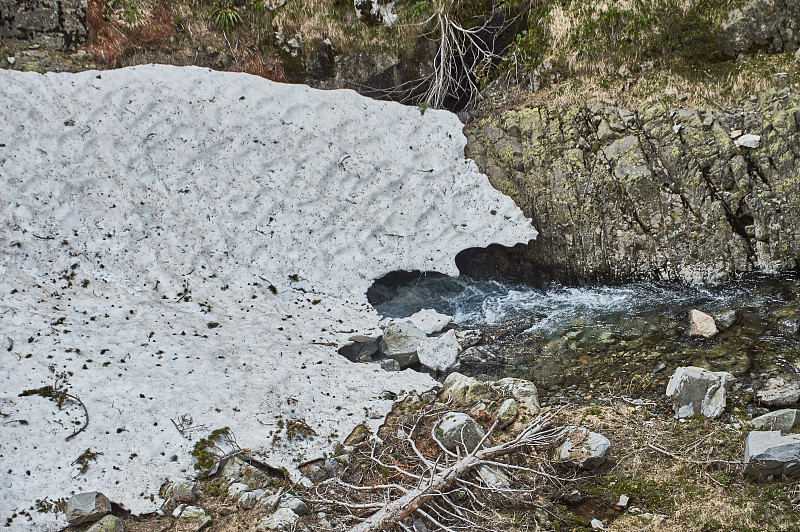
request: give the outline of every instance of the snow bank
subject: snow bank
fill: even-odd
[[[511,200],[497,193],[463,154],[465,140],[455,115],[365,99],[350,91],[320,92],[306,87],[275,84],[257,77],[191,68],[145,66],[113,71],[45,75],[0,71],[0,376],[0,520],[41,500],[56,500],[77,491],[100,490],[135,513],[153,510],[162,479],[192,475],[192,443],[218,427],[230,426],[241,446],[257,450],[264,461],[291,469],[331,448],[362,421],[375,428],[392,404],[380,392],[430,388],[431,378],[413,372],[387,373],[375,365],[349,363],[335,351],[353,335],[376,335],[379,316],[366,302],[365,292],[371,281],[393,270],[424,270],[455,274],[454,256],[463,248],[499,243],[508,245],[534,238],[536,233]],[[62,411],[44,396],[19,397],[20,392],[50,384],[63,371],[71,393],[80,397],[91,415],[87,430],[65,442],[83,418],[81,409],[70,402]],[[11,528],[52,529],[64,524],[62,515],[32,512],[33,522],[17,516]],[[290,441],[279,427],[280,419],[302,421],[315,431],[313,438]],[[75,461],[86,449],[99,453],[84,472]]]

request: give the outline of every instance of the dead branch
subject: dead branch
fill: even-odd
[[[395,464],[387,464],[374,455],[374,447],[370,457],[378,464],[417,481],[415,488],[400,487],[401,496],[393,500],[388,496],[392,489],[398,488],[397,484],[369,486],[361,487],[366,491],[383,492],[385,502],[352,504],[325,497],[325,502],[336,504],[346,508],[364,510],[379,506],[379,510],[349,529],[349,532],[374,532],[388,530],[396,526],[404,528],[402,521],[416,514],[423,517],[440,529],[449,531],[454,529],[442,521],[453,521],[472,529],[482,528],[466,516],[463,507],[455,503],[447,496],[458,484],[489,491],[528,492],[532,490],[509,490],[488,487],[464,480],[479,466],[486,465],[502,468],[517,469],[522,466],[510,466],[495,459],[529,447],[550,445],[562,436],[561,428],[549,428],[549,423],[555,414],[547,414],[539,417],[526,426],[518,436],[510,441],[486,448],[482,447],[496,427],[497,421],[476,448],[463,457],[450,452],[439,454],[435,461],[425,457],[413,441],[413,434],[416,424],[406,439],[418,464],[424,467],[423,474],[412,473]],[[541,469],[521,468],[535,474],[544,473]],[[453,461],[448,465],[440,465],[440,461]]]

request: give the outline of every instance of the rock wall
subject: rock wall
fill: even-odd
[[[800,42],[800,3],[796,0],[753,0],[731,11],[724,25],[727,34],[728,50],[732,55],[757,52],[761,51],[771,53],[789,52],[796,51]]]
[[[688,108],[670,109],[658,103],[648,103],[631,112],[600,101],[573,108],[532,107],[508,111],[467,127],[467,155],[474,159],[498,189],[512,196],[541,233],[529,246],[475,250],[459,258],[459,267],[474,276],[498,275],[536,281],[549,279],[618,281],[641,277],[697,283],[722,281],[742,272],[788,270],[800,264],[800,96],[786,90],[767,92],[740,108],[726,112],[700,111]]]
[[[11,40],[37,44],[56,50],[71,50],[85,41],[89,30],[86,18],[87,0],[0,0],[0,40]]]

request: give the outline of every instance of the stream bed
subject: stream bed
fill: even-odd
[[[589,390],[605,386],[633,395],[659,391],[677,366],[694,365],[732,373],[743,383],[761,383],[771,376],[788,373],[800,375],[800,279],[796,273],[776,275],[750,275],[721,286],[695,287],[642,281],[618,286],[590,285],[575,287],[552,285],[545,288],[434,275],[417,275],[398,284],[374,285],[369,294],[374,307],[384,316],[406,317],[425,307],[453,316],[453,323],[462,328],[479,329],[484,333],[484,343],[462,355],[460,372],[491,380],[509,376],[529,378],[546,393],[562,390]],[[721,332],[712,338],[690,336],[689,313],[694,308],[715,316]]]

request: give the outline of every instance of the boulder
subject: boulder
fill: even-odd
[[[296,514],[300,516],[308,515],[310,511],[309,507],[304,501],[297,497],[289,495],[289,496],[282,498],[279,507],[282,508],[287,508],[291,510]]]
[[[751,425],[756,429],[766,428],[771,431],[790,431],[800,420],[800,410],[796,409],[783,409],[774,411],[755,418],[751,421]]]
[[[278,508],[274,513],[260,520],[256,528],[257,531],[264,531],[275,530],[286,531],[293,530],[294,526],[298,519],[298,515],[289,508]]]
[[[714,315],[716,325],[719,330],[726,330],[734,324],[738,318],[738,313],[734,310],[729,310]]]
[[[192,532],[197,532],[211,524],[211,517],[208,516],[203,509],[195,506],[187,506],[180,515],[179,520],[184,526],[188,526]]]
[[[239,482],[229,485],[228,490],[227,499],[234,501],[237,501],[241,496],[241,495],[250,490],[249,486],[244,483],[237,483]]]
[[[68,500],[67,504],[66,513],[67,521],[72,525],[77,525],[98,520],[105,515],[111,512],[111,507],[109,499],[100,492],[88,492],[75,495]]]
[[[453,451],[458,447],[465,448],[471,453],[480,442],[484,436],[484,432],[475,420],[465,413],[457,412],[449,412],[442,417],[439,423],[434,426],[434,434],[447,449]]]
[[[444,372],[451,368],[456,364],[461,347],[456,337],[455,331],[451,330],[441,336],[425,338],[418,345],[417,351],[419,362],[424,366],[436,371]]]
[[[690,335],[695,336],[702,336],[708,338],[715,336],[719,332],[713,317],[694,308],[690,313],[690,324],[691,326]]]
[[[499,420],[498,428],[503,429],[512,424],[517,418],[519,411],[519,406],[516,400],[509,398],[502,402],[497,412],[497,417]]]
[[[431,309],[422,309],[408,318],[413,324],[427,335],[434,334],[441,331],[452,321],[452,317],[444,314],[441,314]]]
[[[112,515],[106,515],[106,516],[86,530],[86,532],[124,532],[124,525],[121,519]]]
[[[489,391],[488,386],[476,379],[456,372],[449,374],[443,383],[443,387],[439,394],[444,401],[451,400],[457,403],[473,403],[481,400]]]
[[[758,400],[762,405],[772,407],[789,406],[796,405],[800,399],[800,382],[790,377],[779,376],[768,380],[764,389],[758,391],[756,395]]]
[[[162,490],[162,497],[166,499],[171,498],[178,502],[186,503],[193,502],[196,497],[196,483],[188,480],[182,481],[172,481],[166,484]]]
[[[709,418],[718,418],[723,412],[726,405],[726,396],[735,379],[729,372],[713,372],[697,367],[689,366],[677,368],[667,385],[666,396],[673,398],[673,407],[676,418],[686,418],[701,414]]]
[[[255,507],[261,498],[265,495],[265,491],[261,489],[251,491],[247,491],[241,494],[238,499],[237,504],[240,507],[246,509],[250,509]]]
[[[386,329],[380,344],[381,350],[387,357],[396,360],[403,369],[408,367],[418,361],[417,348],[421,341],[428,337],[419,328],[409,321],[406,320],[390,324]]]
[[[526,410],[532,415],[537,415],[540,409],[540,405],[538,397],[538,391],[534,383],[528,380],[508,377],[499,380],[491,386],[502,393],[512,395],[518,402],[520,407]]]
[[[572,426],[565,428],[566,434],[566,438],[559,452],[559,460],[564,464],[583,469],[593,469],[599,467],[605,460],[611,446],[610,442],[606,437],[601,434],[589,431],[588,429],[583,427]]]
[[[87,20],[87,0],[27,0],[23,2],[12,0],[0,0],[0,41],[19,41],[31,44],[37,44],[49,49],[60,50],[73,50],[85,41],[90,29]]]
[[[785,475],[790,476],[800,473],[800,435],[791,435],[783,436],[780,431],[751,431],[748,435],[745,443],[744,462],[744,473],[751,476],[763,478],[774,475]]]

